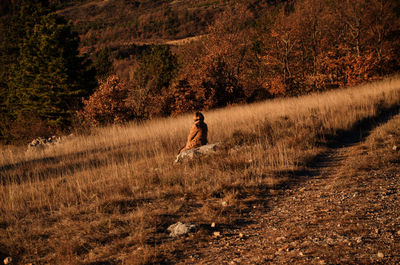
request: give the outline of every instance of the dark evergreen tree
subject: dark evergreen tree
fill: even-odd
[[[20,5],[19,1],[13,1],[13,5],[9,4],[9,15],[5,16],[0,19],[0,101],[0,140],[10,138],[10,133],[11,127],[16,125],[15,116],[16,98],[15,89],[12,89],[10,82],[12,75],[12,69],[14,69],[17,62],[18,63],[20,47],[25,37],[25,32],[29,31],[33,26],[34,24],[38,23],[38,18],[46,13],[47,2],[35,2],[38,5],[34,8],[34,4],[32,0],[32,5]]]
[[[94,60],[94,66],[96,70],[96,75],[98,79],[103,80],[103,81],[107,79],[109,75],[113,72],[113,64],[111,60],[111,49],[109,48],[105,48],[101,50],[97,52],[96,52]]]
[[[19,120],[34,115],[46,124],[49,128],[64,129],[70,125],[72,115],[79,106],[82,97],[88,96],[93,90],[96,85],[94,71],[89,68],[88,61],[81,57],[78,52],[79,40],[78,34],[72,31],[72,26],[66,20],[50,10],[46,1],[37,1],[22,1],[14,14],[8,21],[8,26],[2,34],[2,44],[0,48],[0,58],[2,64],[0,77],[1,99],[6,110],[2,110],[2,118],[7,120],[4,124],[18,124]],[[4,138],[7,127],[3,125],[2,132]]]
[[[168,101],[170,100],[169,90],[171,83],[176,76],[177,75],[178,67],[177,57],[171,53],[169,46],[153,46],[142,54],[140,59],[139,66],[134,75],[136,83],[140,96],[141,106],[139,112],[144,117],[166,116],[172,114],[169,106],[173,103]]]
[[[158,95],[165,90],[169,88],[172,80],[176,77],[177,73],[177,67],[178,65],[176,56],[172,54],[168,46],[154,46],[149,50],[144,53],[140,61],[139,68],[135,74],[135,78],[138,83],[140,87],[148,89],[150,95]]]
[[[9,11],[10,13],[11,2],[8,0],[4,0],[0,1],[0,16],[6,15]]]

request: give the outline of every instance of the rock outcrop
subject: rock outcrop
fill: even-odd
[[[33,150],[41,150],[48,146],[53,145],[60,142],[61,140],[61,138],[59,137],[54,136],[47,138],[43,137],[39,137],[35,139],[30,143],[28,145],[28,151]]]
[[[218,144],[214,143],[215,144],[210,144],[204,145],[200,147],[187,150],[183,152],[178,155],[175,161],[176,164],[185,160],[190,160],[196,157],[213,154],[216,152]]]
[[[60,137],[54,136],[47,138],[43,137],[39,137],[33,140],[29,143],[27,147],[27,151],[31,151],[42,150],[47,147],[61,143],[66,138],[68,138],[74,136],[73,134],[69,134],[71,135]]]

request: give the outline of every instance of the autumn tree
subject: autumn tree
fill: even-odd
[[[296,35],[297,26],[294,17],[290,17],[285,8],[282,7],[274,14],[273,23],[266,33],[264,31],[263,40],[265,49],[262,55],[264,66],[266,68],[264,86],[272,95],[286,95],[290,89],[290,83],[294,78],[298,59],[296,55],[299,51],[299,40]]]
[[[226,105],[245,101],[253,96],[254,92],[261,82],[258,78],[259,65],[256,54],[257,50],[253,49],[256,39],[254,34],[249,28],[253,15],[246,6],[239,4],[228,10],[216,20],[215,24],[209,27],[209,35],[201,40],[200,44],[195,45],[196,50],[189,46],[187,50],[182,52],[182,56],[184,59],[184,65],[180,72],[180,79],[188,82],[196,97],[196,101],[201,98],[203,103],[202,108],[206,109],[226,106]],[[197,102],[192,103],[197,106]]]
[[[394,13],[395,5],[393,1],[378,0],[370,1],[363,0],[351,1],[346,0],[338,1],[330,1],[304,0],[281,4],[273,19],[274,23],[272,28],[263,34],[263,43],[264,49],[263,60],[266,70],[266,86],[269,91],[278,94],[301,94],[309,91],[322,90],[372,80],[398,69],[398,61],[394,55],[398,47],[398,38],[394,37],[399,29],[398,16]]]
[[[120,123],[135,119],[136,115],[134,106],[128,102],[130,90],[127,84],[115,75],[111,75],[102,83],[96,92],[91,95],[88,99],[83,101],[84,107],[77,113],[83,125],[92,126],[96,126]]]

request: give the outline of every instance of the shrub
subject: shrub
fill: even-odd
[[[77,113],[84,125],[102,125],[114,123],[119,123],[134,119],[136,115],[135,111],[131,104],[127,103],[130,90],[125,82],[121,81],[116,75],[111,75],[105,82],[101,84],[100,88],[91,96],[87,100],[83,100],[84,106],[82,110]]]

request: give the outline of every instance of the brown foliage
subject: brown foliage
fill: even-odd
[[[126,83],[121,81],[117,76],[113,75],[108,78],[92,96],[88,99],[83,101],[84,105],[83,110],[78,113],[78,116],[82,119],[84,124],[91,125],[101,125],[113,123],[120,123],[132,119],[136,114],[134,109],[131,104],[127,104],[127,99],[130,91]]]
[[[180,52],[183,59],[183,66],[180,72],[180,78],[181,82],[185,83],[185,89],[180,88],[175,91],[175,95],[180,98],[188,100],[184,105],[194,105],[191,107],[186,106],[182,108],[175,107],[175,113],[183,112],[187,110],[200,109],[209,109],[246,101],[254,96],[256,89],[262,87],[262,81],[258,78],[259,66],[256,53],[252,48],[255,38],[254,33],[245,26],[254,18],[253,14],[243,5],[237,5],[229,9],[216,20],[215,24],[209,27],[209,34],[196,46],[189,47]]]
[[[322,90],[334,87],[357,84],[364,81],[370,81],[397,70],[399,62],[394,52],[398,46],[399,41],[391,37],[399,28],[398,20],[393,11],[393,4],[389,1],[367,1],[363,0],[353,1],[344,0],[335,2],[327,1],[304,0],[286,4],[280,9],[275,18],[270,19],[274,22],[272,29],[264,37],[265,53],[262,58],[266,69],[266,79],[272,93],[287,94],[302,93],[314,90]]]
[[[399,69],[399,56],[400,39],[396,34],[400,29],[399,19],[394,11],[394,3],[385,0],[329,1],[303,0],[284,3],[280,5],[262,6],[250,5],[246,2],[233,4],[224,8],[224,12],[208,28],[208,34],[203,36],[196,42],[173,48],[180,60],[180,68],[176,80],[165,85],[158,93],[150,93],[154,84],[150,82],[141,83],[136,74],[140,69],[138,54],[133,54],[127,59],[115,63],[116,70],[122,78],[133,85],[122,104],[134,111],[129,117],[148,118],[221,107],[231,104],[254,101],[272,97],[294,95],[340,87],[378,79]],[[160,34],[165,37],[172,33],[170,26],[181,27],[182,13],[166,5],[152,15],[142,14],[135,23],[135,27],[146,29],[135,33],[147,38]],[[188,10],[185,16],[191,17],[193,10]],[[151,67],[146,66],[141,69],[147,73]],[[169,22],[163,26],[158,26],[160,21]],[[153,72],[157,74],[161,69],[157,66]],[[160,32],[152,32],[158,27]],[[115,118],[123,120],[127,118]],[[207,8],[201,11],[206,12]]]

